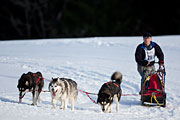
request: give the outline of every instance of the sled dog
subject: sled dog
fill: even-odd
[[[32,105],[37,105],[37,99],[40,103],[40,94],[44,85],[44,80],[42,76],[41,72],[31,73],[33,72],[29,72],[25,74],[24,72],[18,81],[18,83],[17,87],[19,90],[19,103],[23,102],[22,101],[22,99],[27,92],[32,92],[32,95],[33,101]]]
[[[75,103],[77,99],[78,93],[77,87],[77,83],[74,81],[70,79],[64,78],[52,78],[52,80],[49,84],[49,90],[51,94],[52,100],[52,104],[54,108],[56,108],[56,104],[59,100],[61,102],[60,109],[66,110],[67,108],[68,101],[70,100],[71,106],[71,110],[74,110]]]
[[[100,90],[99,90],[97,102],[101,107],[102,111],[106,113],[110,113],[112,112],[112,108],[113,100],[114,98],[116,102],[116,111],[119,111],[119,102],[121,97],[122,91],[120,85],[122,81],[122,74],[119,72],[114,72],[111,77],[111,81],[103,84]]]

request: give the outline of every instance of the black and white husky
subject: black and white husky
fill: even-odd
[[[52,80],[49,84],[49,91],[51,92],[52,100],[52,104],[54,108],[56,108],[56,104],[59,100],[61,102],[60,109],[66,110],[67,108],[68,101],[70,100],[71,106],[71,110],[74,110],[75,103],[77,99],[78,93],[77,87],[77,83],[74,81],[70,79],[64,78],[52,78]]]
[[[99,91],[98,96],[97,102],[101,107],[102,111],[106,113],[111,113],[112,111],[113,98],[114,100],[115,98],[116,104],[116,111],[119,111],[119,102],[121,97],[122,91],[120,85],[122,81],[122,74],[119,72],[115,72],[111,77],[111,79],[112,81],[105,83],[104,83]]]
[[[44,85],[44,80],[42,76],[41,72],[31,73],[33,72],[29,72],[25,74],[24,72],[18,81],[18,83],[17,87],[19,90],[19,103],[23,102],[22,101],[22,99],[27,92],[32,92],[33,100],[32,106],[33,105],[37,105],[37,101],[38,99],[40,103],[40,94]]]

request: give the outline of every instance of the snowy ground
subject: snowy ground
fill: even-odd
[[[105,114],[106,113],[101,112],[100,106],[95,104],[83,93],[79,92],[77,103],[74,111],[70,111],[70,106],[68,106],[68,110],[64,111],[59,109],[52,109],[50,93],[41,93],[41,103],[37,106],[31,106],[32,100],[31,93],[26,94],[22,104],[18,104],[18,96],[17,81],[22,74],[30,71],[35,72],[40,70],[45,78],[50,79],[53,77],[63,77],[70,78],[76,81],[79,89],[94,93],[97,93],[102,84],[110,80],[110,77],[114,71],[119,70],[123,75],[123,81],[121,85],[124,94],[138,94],[140,87],[140,77],[136,69],[136,63],[134,57],[135,50],[137,45],[142,42],[142,37],[117,37],[69,39],[54,39],[42,40],[20,41],[10,41],[0,42],[0,120],[12,120],[16,119],[21,120],[30,120],[35,119],[39,120],[62,119],[69,120],[73,119],[80,120],[96,120],[111,119],[115,120],[126,119],[136,119],[140,120],[149,119],[166,119],[168,120],[173,119],[180,120],[180,91],[179,87],[180,85],[179,77],[180,71],[180,36],[163,36],[159,37],[153,37],[153,40],[161,46],[165,55],[165,62],[167,75],[166,76],[167,108],[157,107],[142,107],[140,101],[140,96],[122,96],[120,103],[120,112],[115,112],[115,103],[113,106],[113,112]],[[49,83],[46,79],[45,83],[44,90],[48,90],[48,85]],[[96,101],[97,96],[90,96]]]

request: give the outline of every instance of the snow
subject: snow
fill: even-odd
[[[180,92],[179,88],[180,84],[179,78],[180,70],[180,66],[179,62],[180,58],[180,36],[159,36],[153,37],[153,41],[157,42],[161,47],[165,54],[166,80],[167,106],[166,108],[158,107],[147,107],[141,106],[140,96],[122,96],[120,102],[120,108],[119,112],[116,112],[115,103],[113,105],[113,109],[112,113],[105,113],[101,112],[100,106],[95,104],[83,93],[79,91],[78,98],[74,111],[70,111],[70,105],[68,106],[68,110],[64,111],[59,109],[53,109],[52,106],[50,93],[41,93],[41,103],[36,106],[31,106],[32,101],[32,97],[31,93],[27,93],[23,99],[23,104],[18,103],[18,94],[17,84],[18,80],[23,73],[40,71],[46,79],[43,90],[48,90],[49,80],[53,77],[63,77],[70,78],[76,81],[79,89],[93,93],[98,93],[99,90],[102,84],[109,81],[113,72],[120,71],[123,75],[123,80],[121,87],[124,94],[138,94],[140,87],[140,76],[137,71],[137,68],[134,56],[137,45],[142,42],[142,37],[103,37],[87,38],[65,39],[55,39],[31,40],[1,41],[0,45],[0,118],[3,120],[12,120],[16,119],[21,120],[29,120],[36,119],[40,120],[59,119],[63,119],[70,120],[74,119],[79,120],[106,120],[111,119],[115,120],[126,119],[136,119],[140,120],[149,119],[166,119],[168,120],[173,119],[180,120]],[[96,102],[97,99],[97,95],[90,95]]]

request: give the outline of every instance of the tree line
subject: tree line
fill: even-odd
[[[132,0],[1,0],[0,9],[0,40],[21,39],[27,39],[50,38],[85,37],[104,36],[134,36],[141,35],[144,31],[148,31],[152,33],[152,35],[169,35],[180,34],[180,8],[178,5],[178,1],[162,1],[158,1]]]

